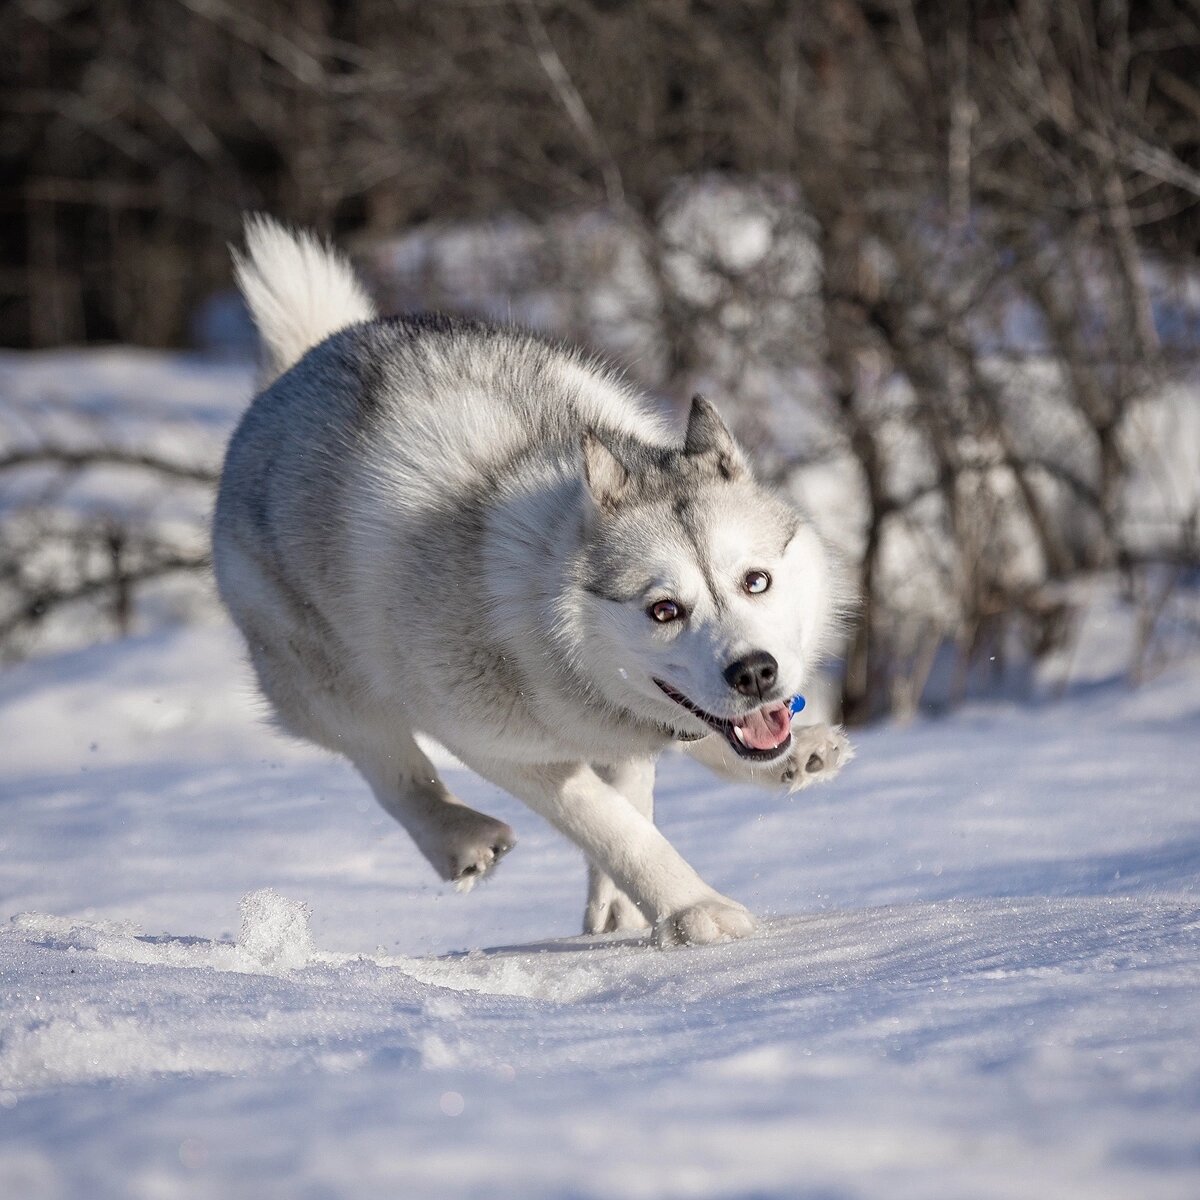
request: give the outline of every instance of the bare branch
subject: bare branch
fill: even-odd
[[[98,447],[85,450],[70,449],[65,447],[42,446],[37,448],[11,451],[0,454],[0,472],[33,466],[50,466],[73,470],[79,470],[94,466],[122,466],[142,469],[173,478],[211,485],[216,483],[219,473],[217,469],[170,461],[153,455],[108,447]]]

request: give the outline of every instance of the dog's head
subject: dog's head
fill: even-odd
[[[614,704],[687,737],[718,731],[743,758],[768,762],[785,755],[790,747],[789,698],[802,691],[811,668],[824,649],[833,616],[835,590],[829,555],[817,534],[796,509],[755,481],[745,458],[714,407],[699,396],[693,401],[683,449],[670,451],[586,433],[581,447],[588,513],[587,533],[577,569],[579,636],[577,646],[588,675]]]

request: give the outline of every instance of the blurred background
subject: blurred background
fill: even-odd
[[[386,311],[438,308],[519,322],[603,351],[664,404],[678,409],[695,390],[717,401],[769,480],[802,502],[844,557],[860,597],[833,685],[849,722],[945,709],[977,694],[1047,695],[1088,671],[1141,680],[1200,647],[1200,10],[1196,0],[963,0],[437,0],[7,0],[0,15],[0,491],[0,654],[9,659],[212,614],[206,522],[224,440],[253,390],[253,334],[231,286],[228,253],[246,210],[262,210],[331,235],[352,254]]]

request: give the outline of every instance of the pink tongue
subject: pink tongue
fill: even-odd
[[[737,722],[743,731],[745,744],[756,750],[767,750],[776,748],[786,740],[790,731],[790,712],[787,704],[777,703],[755,712]]]

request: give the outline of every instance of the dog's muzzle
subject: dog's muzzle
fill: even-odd
[[[740,757],[753,761],[772,761],[785,755],[791,747],[791,708],[787,702],[773,702],[742,716],[725,718],[709,713],[695,704],[681,692],[658,678],[654,678],[654,683],[670,699],[713,730],[721,734]],[[705,735],[677,734],[678,740],[696,740]]]

